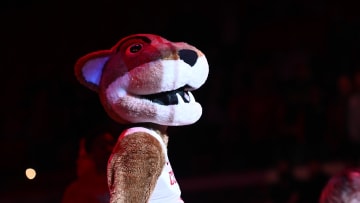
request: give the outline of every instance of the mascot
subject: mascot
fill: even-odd
[[[152,34],[133,34],[122,39],[109,50],[103,50],[90,53],[80,58],[75,65],[75,74],[80,83],[98,93],[101,102],[109,117],[121,124],[128,125],[119,137],[108,162],[107,175],[111,203],[144,203],[149,202],[174,203],[182,202],[180,188],[177,182],[167,155],[167,145],[168,141],[167,128],[171,126],[180,126],[194,124],[202,116],[202,107],[195,99],[191,91],[196,90],[204,84],[208,76],[209,66],[205,56],[198,48],[183,42],[172,42],[160,36]]]

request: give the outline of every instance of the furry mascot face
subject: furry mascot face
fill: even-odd
[[[75,69],[76,76],[82,84],[99,93],[100,98],[103,105],[108,114],[115,120],[121,123],[137,123],[148,122],[171,126],[186,125],[194,123],[201,117],[202,111],[201,105],[196,101],[191,91],[197,89],[206,81],[209,69],[205,55],[198,49],[186,43],[181,42],[175,43],[153,34],[136,34],[124,38],[109,50],[104,50],[88,54],[78,60]]]
[[[116,121],[122,124],[131,124],[131,128],[124,130],[119,137],[107,164],[107,176],[110,193],[110,203],[125,203],[132,202],[137,203],[152,202],[182,203],[180,188],[177,183],[167,153],[168,136],[166,132],[167,126],[177,126],[193,124],[202,116],[202,107],[195,99],[191,92],[201,87],[207,79],[209,70],[208,62],[204,54],[195,47],[183,42],[172,42],[153,34],[133,34],[122,39],[109,50],[102,50],[88,54],[80,58],[75,65],[75,74],[80,83],[98,93],[103,106],[108,115]]]

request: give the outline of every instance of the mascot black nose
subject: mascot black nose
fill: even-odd
[[[182,50],[180,50],[179,53],[180,59],[183,60],[183,61],[191,66],[193,66],[196,62],[198,57],[196,52],[192,50],[184,49]]]

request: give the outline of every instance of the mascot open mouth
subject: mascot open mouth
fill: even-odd
[[[181,99],[184,103],[188,103],[190,102],[192,97],[190,92],[185,89],[185,86],[178,89],[170,91],[164,92],[148,95],[143,95],[142,97],[147,99],[155,103],[162,105],[174,105],[179,104],[179,103]]]

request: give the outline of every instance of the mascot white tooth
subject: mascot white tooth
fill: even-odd
[[[167,153],[168,136],[167,131],[167,126],[176,126],[189,125],[198,121],[202,114],[202,108],[191,92],[201,87],[207,79],[209,68],[205,55],[198,48],[183,42],[171,42],[160,36],[152,34],[133,34],[122,39],[110,49],[93,52],[80,58],[75,65],[75,74],[80,83],[98,93],[101,102],[108,115],[120,124],[129,125],[120,135],[107,165],[108,182],[111,198],[110,203],[142,203],[151,202],[172,203],[183,202],[180,189],[171,166]]]

